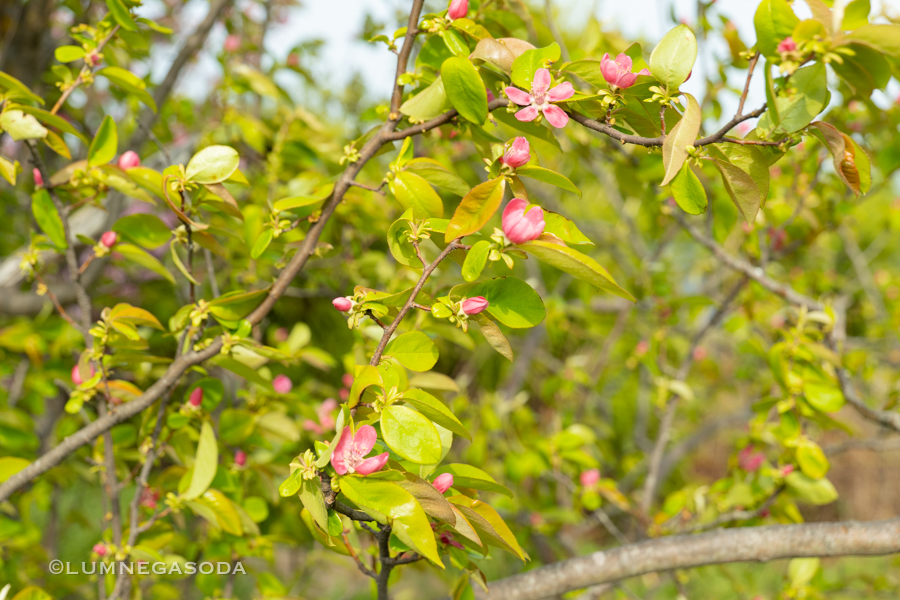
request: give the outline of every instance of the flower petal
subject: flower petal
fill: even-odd
[[[529,106],[518,111],[515,115],[516,119],[523,122],[528,121],[532,121],[537,118],[539,111],[537,107],[533,106]]]
[[[344,429],[338,442],[332,451],[331,459],[331,463],[337,473],[342,475],[347,473],[348,469],[345,458],[345,454],[353,440],[353,436],[348,425]]]
[[[524,106],[530,105],[533,101],[533,97],[529,94],[517,88],[511,86],[504,89],[508,98],[517,105]]]
[[[573,96],[575,92],[573,86],[570,82],[563,82],[548,91],[547,98],[552,102],[557,102],[569,99]]]
[[[513,221],[520,219],[524,211],[528,204],[526,200],[519,198],[513,198],[507,205],[502,215],[502,226],[505,231],[508,226],[512,226]],[[517,215],[514,213],[520,213]]]
[[[533,225],[543,227],[544,221],[544,213],[542,208],[538,206],[533,206],[525,212],[523,218]]]
[[[360,456],[364,456],[370,452],[374,446],[377,440],[377,433],[374,427],[370,425],[362,425],[357,431],[352,443],[354,449],[358,452]]]
[[[632,86],[636,82],[638,74],[633,73],[622,73],[619,78],[618,87],[623,88],[628,88]]]
[[[552,126],[558,128],[563,128],[568,123],[569,117],[562,109],[552,104],[543,110],[543,115]]]
[[[615,62],[619,69],[623,71],[629,72],[632,70],[633,62],[631,58],[627,54],[621,53],[616,57]]]
[[[638,75],[651,76],[651,73],[649,69],[648,68],[644,68],[636,74]]]
[[[380,470],[387,462],[390,454],[386,451],[385,453],[372,457],[366,459],[357,465],[355,469],[356,473],[364,476]]]
[[[536,71],[532,83],[532,93],[535,94],[546,93],[552,83],[552,79],[549,70],[545,68],[541,68]]]

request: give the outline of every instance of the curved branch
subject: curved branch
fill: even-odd
[[[476,589],[476,597],[482,600],[538,600],[559,595],[566,592],[649,573],[737,562],[766,561],[785,558],[806,557],[869,556],[900,553],[900,517],[889,520],[868,522],[853,521],[727,529],[695,535],[679,535],[655,539],[610,549],[536,568],[527,572],[502,579],[490,584],[490,595]]]

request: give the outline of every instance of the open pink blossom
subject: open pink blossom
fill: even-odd
[[[377,440],[377,434],[375,428],[370,425],[362,425],[353,436],[350,426],[345,427],[338,442],[334,447],[331,458],[331,463],[337,473],[341,475],[349,473],[357,473],[361,475],[368,475],[380,470],[388,461],[389,453],[386,452],[370,458],[365,458],[372,450]]]
[[[588,469],[590,470],[583,471],[580,475],[580,482],[583,487],[591,487],[597,484],[600,480],[600,471],[597,469]]]
[[[242,450],[236,450],[234,457],[234,463],[239,467],[245,466],[247,459],[246,453]]]
[[[290,393],[293,387],[293,384],[290,378],[282,374],[278,374],[273,380],[273,388],[277,393],[281,394],[285,394]]]
[[[516,137],[512,144],[500,159],[500,162],[512,168],[517,168],[527,164],[530,160],[530,145],[525,137]]]
[[[765,460],[765,456],[762,452],[755,450],[750,444],[741,450],[738,455],[738,461],[740,468],[748,472],[753,472],[757,471]]]
[[[449,6],[447,14],[449,19],[453,20],[465,17],[468,12],[468,0],[452,0]]]
[[[535,72],[532,84],[531,95],[514,87],[507,87],[505,91],[508,98],[518,105],[527,107],[514,114],[519,121],[534,121],[541,112],[551,125],[558,128],[565,127],[570,117],[560,108],[550,103],[559,102],[571,98],[574,94],[574,89],[571,83],[564,82],[550,89],[552,81],[549,70],[542,68]]]
[[[319,421],[318,423],[310,419],[305,420],[303,426],[305,430],[320,434],[324,433],[333,429],[335,425],[335,420],[331,413],[338,407],[337,401],[332,398],[328,398],[320,404],[316,411]]]
[[[350,311],[353,305],[352,300],[348,297],[339,297],[332,300],[333,307],[342,312],[346,312]]]
[[[633,85],[639,75],[651,75],[650,71],[645,68],[637,73],[632,73],[633,63],[631,58],[623,53],[618,55],[615,60],[610,59],[609,53],[606,53],[601,60],[601,73],[605,80],[611,85],[620,88],[627,88]]]
[[[449,489],[451,488],[454,482],[454,478],[452,474],[448,473],[445,473],[435,478],[432,483],[435,488],[443,494]]]
[[[797,50],[797,45],[791,36],[788,36],[779,43],[776,50],[780,53],[793,52]]]
[[[203,397],[204,395],[204,391],[202,387],[196,387],[191,393],[189,397],[189,402],[191,406],[198,407],[202,404]]]
[[[473,315],[481,313],[489,306],[489,302],[482,296],[476,296],[478,297],[468,298],[462,302],[462,310],[467,315]]]
[[[502,228],[505,235],[512,243],[519,244],[536,239],[544,232],[545,224],[543,210],[539,207],[535,206],[526,212],[529,203],[525,199],[515,198],[508,203],[502,217]]]
[[[121,155],[117,163],[120,168],[124,169],[128,169],[140,166],[141,163],[139,155],[130,149]]]
[[[33,170],[33,174],[35,185],[38,187],[44,187],[44,181],[41,173],[39,169],[35,167]]]
[[[103,233],[100,239],[100,244],[108,248],[112,248],[116,244],[118,237],[116,233],[112,231],[108,231]]]

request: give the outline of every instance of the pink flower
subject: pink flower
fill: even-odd
[[[231,34],[226,37],[223,48],[227,52],[235,52],[240,49],[241,43],[241,38],[236,34]]]
[[[119,159],[117,163],[119,167],[123,169],[127,169],[136,167],[140,166],[141,162],[139,157],[137,153],[133,151],[129,150],[122,154]]]
[[[108,248],[112,248],[116,244],[117,240],[117,234],[112,231],[108,231],[101,235],[100,244]]]
[[[101,543],[96,543],[91,550],[99,556],[104,556],[107,552],[107,548],[105,544]]]
[[[444,493],[451,488],[454,482],[454,478],[452,474],[448,473],[443,473],[445,474],[440,475],[433,480],[433,485],[439,492]]]
[[[488,102],[493,102],[496,98],[492,91],[486,88],[486,93]]]
[[[765,460],[765,456],[762,452],[756,451],[750,444],[741,450],[738,455],[738,461],[740,468],[748,472],[753,472],[757,471]]]
[[[365,458],[372,450],[377,439],[376,429],[370,425],[363,425],[357,430],[356,435],[352,435],[350,426],[345,427],[338,442],[334,447],[331,458],[331,463],[337,473],[341,475],[349,473],[357,473],[361,475],[367,475],[380,470],[387,462],[389,456],[388,452],[369,458]]]
[[[512,144],[500,159],[500,162],[513,168],[517,168],[527,164],[530,160],[530,145],[525,137],[516,137]]]
[[[633,62],[631,58],[623,53],[618,55],[614,61],[610,58],[609,53],[605,53],[601,61],[601,73],[605,80],[612,86],[620,88],[627,88],[634,85],[638,75],[650,75],[650,71],[645,68],[637,73],[632,73]]]
[[[234,455],[234,463],[239,467],[243,467],[246,463],[247,457],[246,453],[242,450],[237,450]]]
[[[793,52],[797,50],[797,45],[790,35],[779,43],[776,50],[780,53]]]
[[[73,366],[71,373],[71,380],[76,386],[80,386],[84,381],[79,370],[78,364]],[[93,365],[89,365],[89,378],[93,377],[95,373],[95,368],[94,370]]]
[[[793,472],[795,468],[793,464],[789,464],[782,467],[781,471],[781,475],[785,477]]]
[[[551,125],[558,128],[565,127],[570,117],[560,108],[550,103],[570,99],[574,94],[574,89],[571,83],[564,82],[550,89],[551,81],[550,72],[544,68],[536,70],[533,81],[531,95],[514,87],[507,87],[505,91],[508,98],[517,105],[528,107],[517,112],[515,116],[520,121],[532,121],[537,118],[539,112],[543,114]]]
[[[43,187],[44,183],[42,175],[39,169],[35,167],[33,170],[33,174],[35,185],[38,187]]]
[[[140,498],[140,505],[144,507],[152,510],[157,507],[157,502],[159,499],[160,494],[158,490],[147,487],[142,490]]]
[[[466,16],[468,11],[468,0],[452,0],[448,8],[447,17],[452,20],[462,18]]]
[[[280,394],[287,394],[292,390],[293,384],[290,378],[282,374],[278,374],[274,379],[272,384],[275,391]]]
[[[346,373],[342,376],[342,382],[345,387],[350,388],[352,385],[354,380],[354,376],[352,374]]]
[[[508,204],[502,216],[502,228],[505,235],[512,243],[519,244],[536,239],[544,232],[545,224],[543,210],[536,206],[527,211],[528,203],[525,199],[513,198]]]
[[[338,297],[333,300],[333,306],[338,310],[342,312],[346,312],[350,311],[353,305],[352,300],[348,297]]]
[[[202,402],[204,394],[203,388],[198,386],[191,393],[189,397],[189,402],[191,406],[195,407],[199,407]]]
[[[320,434],[324,433],[333,429],[335,425],[335,420],[331,413],[338,407],[337,401],[332,398],[328,398],[320,404],[316,411],[319,420],[319,424],[309,419],[305,420],[303,426],[305,430]]]
[[[350,389],[346,388],[341,388],[339,391],[339,397],[340,397],[342,401],[346,401],[349,397],[350,391]]]
[[[600,480],[600,471],[597,469],[588,469],[590,470],[583,471],[580,475],[580,482],[583,487],[591,487],[597,484]]]
[[[467,315],[473,315],[478,314],[485,310],[489,306],[489,302],[482,296],[476,296],[478,297],[468,298],[462,303],[462,310]]]

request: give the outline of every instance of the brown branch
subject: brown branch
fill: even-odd
[[[51,110],[50,113],[55,115],[64,104],[73,91],[82,83],[86,80],[85,74],[92,76],[98,69],[91,65],[86,63],[70,86],[66,88]],[[120,25],[117,24],[110,32],[107,37],[100,41],[96,49],[99,54],[119,29]]]
[[[505,578],[490,584],[490,595],[476,589],[476,598],[483,600],[538,600],[559,595],[570,591],[650,573],[737,562],[766,561],[784,558],[807,557],[870,556],[900,553],[900,517],[889,520],[868,522],[854,521],[725,529],[696,535],[688,534],[659,538],[595,553],[536,568],[524,573]]]
[[[749,62],[748,69],[748,73],[735,115],[739,117],[742,113],[746,99],[748,95],[753,73],[761,54],[757,51]]]

